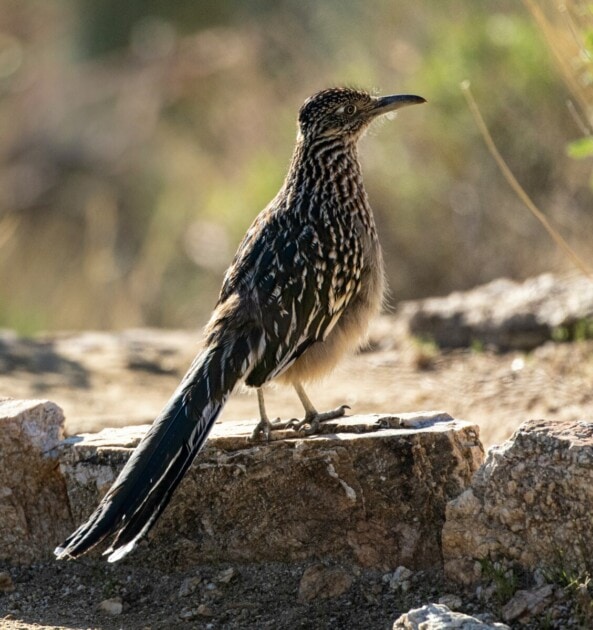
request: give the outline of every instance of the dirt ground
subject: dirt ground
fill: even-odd
[[[352,578],[352,586],[341,596],[300,601],[297,592],[306,565],[208,566],[174,574],[124,563],[114,566],[101,561],[86,560],[68,563],[47,563],[29,567],[1,567],[10,574],[14,589],[0,595],[0,628],[9,630],[43,628],[92,629],[229,628],[388,628],[400,614],[448,593],[439,574],[414,573],[405,589],[394,587],[390,576],[346,566],[342,569]],[[308,391],[320,410],[348,403],[354,412],[396,412],[441,409],[458,418],[479,424],[484,445],[499,443],[510,436],[522,421],[532,418],[593,420],[593,341],[564,344],[549,343],[528,354],[519,353],[499,354],[480,349],[444,353],[407,337],[395,319],[383,317],[372,330],[370,349],[346,360],[326,381],[312,385]],[[24,341],[8,333],[0,334],[0,396],[19,398],[49,398],[64,408],[68,434],[151,421],[172,391],[200,344],[199,332],[142,330],[117,333],[66,334]],[[269,416],[291,417],[302,414],[295,393],[270,387],[267,399]],[[251,392],[237,391],[220,419],[256,418],[257,400]],[[464,595],[463,613],[499,612],[496,602],[486,604]],[[98,608],[101,602],[114,597],[122,600],[121,614],[112,615]]]
[[[399,615],[437,595],[441,584],[439,576],[418,575],[415,581],[428,580],[421,593],[403,593],[391,589],[380,573],[364,572],[357,575],[350,569],[354,581],[347,593],[338,597],[301,602],[297,595],[304,566],[266,565],[233,567],[235,573],[229,583],[222,583],[215,578],[230,567],[197,567],[190,573],[164,574],[156,570],[123,565],[96,564],[84,561],[74,563],[46,565],[14,571],[17,590],[11,595],[0,596],[0,627],[10,630],[41,628],[98,628],[102,630],[191,628],[202,629],[309,628],[388,629]],[[103,612],[97,605],[106,599],[119,597],[123,603],[123,611],[116,615]]]

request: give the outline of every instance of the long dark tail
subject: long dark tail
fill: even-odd
[[[58,558],[75,558],[85,553],[108,536],[116,534],[111,546],[106,552],[111,562],[118,560],[131,551],[138,540],[148,532],[167,505],[175,489],[205,441],[228,396],[237,382],[253,364],[261,340],[260,333],[252,330],[207,347],[195,360],[177,390],[132,454],[122,471],[95,511],[55,552]]]

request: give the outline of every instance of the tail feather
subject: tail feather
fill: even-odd
[[[95,511],[55,552],[57,558],[77,558],[111,535],[115,535],[112,545],[105,553],[110,553],[109,561],[118,560],[132,550],[138,540],[150,530],[167,505],[174,491],[204,443],[214,423],[236,383],[253,363],[254,353],[259,346],[259,335],[252,331],[228,343],[210,347],[198,356],[177,390],[133,453],[116,480]]]

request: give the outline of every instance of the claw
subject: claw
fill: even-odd
[[[254,429],[250,439],[252,441],[258,441],[260,433],[262,434],[265,441],[269,442],[273,431],[289,429],[294,429],[294,422],[299,420],[294,419],[283,423],[280,418],[276,418],[273,422],[267,419],[261,419]]]
[[[275,423],[279,422],[280,419],[278,418],[273,422],[266,418],[262,418],[255,427],[252,433],[251,437],[251,441],[258,441],[260,434],[263,436],[264,441],[268,442],[270,441],[271,433],[275,428]]]
[[[347,410],[352,408],[348,405],[342,405],[339,407],[330,411],[321,413],[315,412],[306,414],[304,419],[300,420],[295,418],[282,423],[279,417],[272,421],[266,418],[262,418],[255,427],[250,438],[251,441],[259,441],[260,433],[266,442],[270,441],[272,432],[274,431],[291,429],[298,433],[302,431],[306,435],[313,435],[319,432],[321,423],[345,416]],[[309,428],[304,427],[309,424]]]
[[[345,416],[346,410],[352,409],[347,405],[343,405],[335,409],[321,413],[316,412],[312,414],[306,414],[305,418],[293,427],[299,431],[308,424],[309,428],[304,430],[304,435],[312,435],[318,433],[320,428],[321,423]]]

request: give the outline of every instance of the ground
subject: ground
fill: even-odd
[[[388,629],[399,615],[415,605],[427,602],[440,591],[439,576],[423,576],[426,582],[420,592],[404,594],[392,590],[379,573],[367,572],[354,576],[354,583],[346,595],[330,599],[319,599],[306,603],[298,602],[297,593],[304,566],[266,565],[235,567],[235,574],[228,584],[220,584],[215,578],[229,565],[221,567],[198,567],[184,574],[163,574],[156,570],[122,565],[90,564],[83,562],[46,565],[14,571],[19,597],[0,596],[0,627],[8,630],[42,628],[99,628],[103,630],[130,629],[208,628],[259,629],[317,628]],[[122,596],[124,612],[115,616],[101,611],[97,606],[104,599]],[[4,617],[10,608],[12,620]],[[191,584],[200,580],[192,593]]]
[[[300,602],[297,591],[306,566],[288,565],[235,566],[229,581],[219,578],[228,567],[197,567],[190,572],[162,574],[155,568],[83,560],[79,562],[42,564],[31,567],[0,567],[11,575],[16,590],[0,595],[0,627],[9,630],[43,628],[141,629],[174,628],[389,628],[398,615],[417,605],[435,601],[448,592],[440,574],[414,574],[406,591],[392,587],[389,575],[343,567],[354,580],[346,595]],[[532,418],[593,418],[593,340],[567,344],[549,343],[529,353],[498,354],[483,348],[446,352],[408,337],[395,320],[385,317],[374,326],[368,350],[346,360],[327,381],[311,386],[309,394],[320,410],[348,403],[357,413],[443,409],[455,417],[479,424],[485,445],[499,443],[511,435],[522,421]],[[200,334],[180,331],[130,331],[118,334],[91,333],[59,335],[26,342],[8,334],[0,335],[0,396],[52,399],[65,409],[68,433],[150,421],[169,396],[199,345]],[[269,416],[290,417],[302,414],[295,394],[282,389],[271,389],[267,396]],[[256,417],[257,399],[250,392],[237,391],[220,419]],[[462,611],[473,614],[488,609],[495,615],[501,607],[492,601],[487,605],[464,594]],[[97,608],[102,600],[120,596],[124,607],[120,615],[113,616]]]

